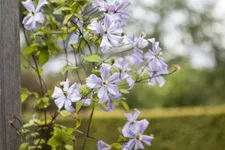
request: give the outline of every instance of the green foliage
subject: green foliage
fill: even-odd
[[[69,65],[66,65],[66,67],[65,65],[61,71],[62,74],[64,75],[67,71],[71,70],[75,70],[79,68],[78,67]]]
[[[76,138],[71,134],[75,131],[73,130],[75,129],[71,128],[66,129],[62,128],[54,127],[53,136],[48,140],[47,144],[49,145],[53,148],[64,147],[64,145],[67,145],[67,148],[69,148],[72,146],[68,146],[72,141],[72,139]]]
[[[87,55],[83,58],[87,61],[90,62],[99,62],[99,63],[103,62],[102,58],[100,56],[96,55]]]
[[[29,143],[25,142],[27,143],[22,143],[19,148],[19,150],[29,150]]]

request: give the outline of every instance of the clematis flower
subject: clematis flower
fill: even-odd
[[[139,121],[137,121],[137,119],[141,113],[139,110],[135,109],[135,112],[133,114],[129,113],[125,113],[125,115],[128,121],[124,126],[122,131],[125,136],[126,136],[127,130],[129,130],[133,131],[138,129],[139,125]]]
[[[61,110],[63,106],[64,106],[67,111],[73,112],[75,110],[72,106],[72,102],[76,102],[80,100],[81,98],[81,96],[79,92],[78,85],[79,84],[75,83],[70,87],[69,86],[69,81],[68,78],[65,82],[61,82],[61,84],[63,87],[63,89],[55,86],[53,96],[52,94],[52,98],[53,98],[57,99],[55,100],[55,104],[56,104],[59,110]]]
[[[151,145],[151,142],[153,138],[152,136],[144,135],[143,134],[147,127],[148,127],[149,123],[146,119],[142,119],[144,120],[139,121],[139,125],[138,125],[137,129],[133,130],[125,129],[123,133],[124,137],[130,138],[130,140],[125,144],[123,149],[129,149],[129,150],[134,148],[135,150],[140,149],[144,149],[144,147],[142,143],[142,142],[146,144],[147,145]]]
[[[131,13],[132,15],[131,11],[130,11],[126,9],[130,6],[131,2],[130,4],[129,0],[120,0],[118,1],[114,1],[114,3],[113,4],[109,4],[107,7],[107,10],[109,14],[114,14],[118,15],[122,18],[124,19],[128,19],[131,18]]]
[[[161,87],[165,84],[166,80],[162,77],[162,75],[167,74],[168,74],[167,66],[164,66],[164,68],[160,68],[155,66],[151,66],[147,69],[149,69],[148,72],[148,73],[150,77],[148,84],[151,86],[155,86],[158,82],[159,87]]]
[[[142,64],[144,56],[143,55],[143,51],[141,49],[145,48],[148,44],[148,41],[142,37],[138,37],[133,35],[134,36],[128,36],[127,39],[129,43],[133,46],[133,52],[130,57],[129,55],[128,58],[129,59],[130,59],[132,63],[136,66],[140,66]]]
[[[110,150],[111,148],[107,145],[106,144],[106,143],[101,140],[99,140],[97,144],[98,150]]]
[[[106,8],[106,9],[105,13],[109,14],[112,19],[113,20],[120,23],[122,27],[126,25],[126,20],[130,19],[132,15],[132,12],[127,9],[130,4],[131,3],[127,0],[117,0],[117,1],[115,0],[114,2],[109,4],[105,6]]]
[[[22,22],[24,25],[24,26],[27,30],[31,30],[36,28],[36,24],[38,23],[43,24],[45,19],[44,16],[44,15],[41,11],[42,7],[47,4],[49,3],[45,0],[39,0],[38,4],[35,8],[35,5],[33,1],[31,0],[27,0],[24,2],[22,2],[23,6],[27,9],[29,13],[28,14],[23,20]]]
[[[135,81],[131,78],[133,77],[126,72],[130,72],[132,71],[131,67],[130,69],[127,63],[125,63],[125,59],[122,58],[118,58],[114,61],[116,62],[112,65],[119,69],[120,73],[119,72],[120,76],[121,81],[122,80],[126,80],[126,81],[128,84],[129,85],[129,89],[131,89],[134,85]]]
[[[99,34],[102,35],[102,40],[100,45],[102,52],[107,52],[114,46],[120,46],[121,43],[123,39],[123,37],[121,37],[121,35],[123,31],[120,24],[110,20],[109,16],[107,15],[105,15],[103,23],[103,25],[97,22],[96,20],[91,23],[92,24],[88,25],[88,28],[93,31],[95,35]]]
[[[115,107],[114,102],[119,101],[121,96],[123,95],[119,93],[120,94],[113,96],[115,95],[109,95],[109,99],[107,103],[107,107],[102,109],[107,112],[108,112],[115,109]]]
[[[134,49],[132,54],[130,56],[126,56],[126,60],[127,60],[132,63],[132,64],[136,66],[140,66],[142,64],[144,56],[143,55],[143,51],[138,49]]]
[[[101,78],[100,78],[93,74],[89,76],[86,80],[86,83],[88,87],[92,89],[96,88],[100,88],[97,93],[97,94],[99,98],[99,103],[101,104],[105,102],[110,100],[109,96],[110,94],[116,96],[120,94],[119,91],[118,85],[114,84],[120,82],[119,75],[120,74],[114,74],[110,76],[110,72],[111,66],[107,64],[102,64],[102,66],[100,70],[101,74]]]
[[[151,66],[152,66],[156,68],[161,68],[161,69],[167,66],[168,65],[164,62],[164,58],[161,57],[162,54],[161,49],[159,46],[159,42],[158,42],[153,38],[154,39],[149,39],[149,40],[152,44],[152,50],[150,50],[145,54],[145,58],[148,62],[150,67]]]
[[[137,49],[141,49],[145,48],[148,44],[148,41],[142,37],[138,37],[133,35],[134,36],[128,36],[127,38],[129,42],[133,47]]]

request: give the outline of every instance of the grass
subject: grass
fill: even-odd
[[[225,150],[225,106],[217,106],[215,107],[201,107],[179,108],[162,109],[158,109],[146,110],[148,109],[141,110],[142,113],[141,118],[146,118],[150,123],[149,127],[144,134],[154,134],[154,139],[151,147],[146,147],[145,150],[212,150]],[[126,119],[123,115],[124,111],[118,110],[107,113],[102,112],[101,110],[97,110],[94,115],[94,118],[91,127],[91,136],[101,139],[110,144],[117,139],[119,134],[118,127],[122,127],[126,123]],[[76,124],[70,120],[60,117],[58,120],[58,122],[71,126]],[[88,143],[86,149],[89,150],[96,150],[96,141],[88,140]],[[84,118],[83,123],[86,124],[87,117],[91,113],[88,111],[86,111],[81,114]],[[82,140],[78,140],[78,150],[79,150],[79,146]]]

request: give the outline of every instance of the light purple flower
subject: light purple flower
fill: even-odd
[[[99,34],[102,35],[102,40],[100,45],[102,52],[107,52],[114,46],[120,46],[121,43],[123,39],[123,37],[121,37],[121,35],[123,31],[121,27],[120,23],[115,22],[110,20],[109,16],[107,15],[105,15],[103,23],[103,25],[97,22],[96,20],[92,22],[92,23],[88,25],[88,28],[93,31],[95,35]]]
[[[89,76],[86,80],[86,83],[88,87],[92,89],[96,88],[100,88],[97,93],[97,94],[99,98],[99,103],[101,104],[105,102],[110,100],[109,95],[110,94],[115,96],[120,94],[119,91],[118,85],[114,84],[120,82],[119,75],[120,74],[116,73],[110,76],[110,72],[111,66],[107,64],[102,64],[102,66],[100,70],[101,74],[101,78],[100,78],[93,74]]]
[[[134,65],[136,66],[140,66],[142,64],[144,56],[143,55],[143,51],[136,48],[132,51],[134,52],[129,56],[126,56],[126,59]]]
[[[128,121],[124,126],[122,131],[125,136],[126,134],[126,130],[131,130],[133,131],[138,129],[139,125],[139,121],[137,121],[137,119],[141,113],[139,110],[135,109],[135,112],[133,114],[129,113],[125,113],[125,115]]]
[[[112,19],[113,20],[120,23],[122,27],[126,25],[126,20],[131,18],[132,14],[132,12],[127,9],[130,4],[131,3],[127,0],[123,0],[117,1],[115,0],[114,2],[109,4],[105,6],[106,8],[104,9],[106,9],[105,13],[107,13]]]
[[[107,6],[108,4],[103,0],[93,0],[92,3],[92,7],[94,8],[98,8],[99,11],[106,11],[107,10]]]
[[[52,96],[52,98],[53,98],[57,99],[55,100],[55,104],[56,104],[59,110],[61,110],[63,106],[64,106],[67,111],[73,112],[75,110],[72,106],[72,102],[76,102],[80,100],[81,99],[81,95],[79,94],[79,90],[78,85],[79,84],[75,83],[70,87],[69,86],[69,82],[68,78],[65,82],[61,82],[61,84],[63,87],[63,89],[58,87],[56,87],[54,88],[54,92]]]
[[[24,27],[28,30],[31,30],[36,28],[36,24],[37,22],[41,24],[43,24],[45,19],[44,16],[44,15],[41,11],[42,7],[47,4],[48,4],[47,0],[39,0],[38,4],[35,8],[35,5],[33,1],[31,0],[27,0],[24,2],[22,2],[23,6],[27,9],[29,13],[28,14],[23,20]]]
[[[149,40],[152,44],[152,50],[149,50],[145,55],[145,59],[148,61],[149,65],[149,66],[153,66],[157,68],[163,68],[168,65],[164,62],[164,58],[161,57],[162,54],[161,49],[159,46],[159,42],[158,42],[153,38],[154,39],[149,39]]]
[[[107,145],[106,144],[106,143],[101,140],[99,140],[97,144],[98,150],[110,150],[111,148]]]
[[[158,82],[159,87],[161,87],[165,84],[166,80],[162,77],[162,75],[167,74],[168,74],[167,66],[164,66],[164,68],[154,67],[156,66],[150,66],[148,69],[148,73],[150,77],[148,84],[151,86],[155,86]]]
[[[108,100],[106,108],[103,108],[104,111],[108,112],[115,109],[115,104],[113,103],[119,101],[121,96],[123,95],[119,93],[120,94],[113,96],[115,95],[109,95],[109,100]]]
[[[138,37],[133,35],[134,36],[128,36],[127,39],[129,42],[134,48],[141,49],[145,48],[148,44],[148,41],[142,37]]]
[[[150,146],[151,144],[151,142],[153,138],[152,136],[144,135],[143,134],[147,127],[148,127],[149,123],[146,119],[142,119],[144,120],[139,121],[139,125],[138,125],[137,129],[133,130],[128,129],[124,130],[123,134],[125,138],[130,138],[130,139],[126,144],[125,142],[124,149],[129,149],[129,150],[134,148],[135,150],[140,149],[144,149],[144,147],[142,143],[142,142],[145,143],[145,144]]]
[[[130,11],[126,9],[130,6],[131,2],[130,4],[129,0],[121,0],[117,1],[113,1],[115,2],[113,4],[109,4],[107,7],[107,10],[109,14],[114,14],[118,15],[122,18],[124,19],[128,19],[130,18],[132,14],[131,11]]]
[[[142,37],[137,37],[133,35],[134,36],[128,36],[127,39],[129,43],[133,46],[133,54],[132,52],[131,56],[127,56],[127,59],[131,60],[132,64],[134,64],[136,66],[140,66],[142,64],[144,56],[143,55],[143,51],[141,49],[145,48],[148,44],[148,41]]]
[[[129,68],[128,63],[126,63],[125,59],[121,58],[118,58],[114,61],[116,62],[112,65],[119,69],[120,75],[120,79],[122,80],[126,80],[129,86],[129,89],[133,88],[135,81],[131,78],[133,77],[126,72],[131,72],[132,70],[133,69]]]

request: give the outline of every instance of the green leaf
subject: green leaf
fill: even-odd
[[[47,144],[51,146],[52,147],[56,147],[60,145],[60,141],[59,140],[56,136],[52,136],[48,141]]]
[[[123,101],[120,101],[120,102],[124,109],[128,111],[129,109],[129,107],[127,103]]]
[[[19,148],[19,150],[29,150],[29,143],[22,143]]]
[[[102,58],[100,56],[96,55],[87,55],[83,58],[87,61],[90,62],[99,62],[99,63],[103,62]]]
[[[39,45],[36,43],[33,44],[23,50],[23,53],[24,55],[28,55],[34,52],[38,49]]]
[[[21,96],[21,103],[22,103],[28,98],[29,94],[25,93],[22,93]]]
[[[79,111],[83,105],[84,104],[80,101],[79,100],[76,104],[76,112],[80,112]]]
[[[110,146],[113,148],[120,149],[122,149],[123,146],[121,144],[117,143],[114,143]]]
[[[65,117],[72,115],[70,114],[72,113],[66,110],[62,110],[61,112],[60,110],[60,114]]]
[[[66,65],[61,71],[62,76],[63,75],[69,70],[74,70],[79,68],[75,66]]]
[[[72,146],[67,144],[66,146],[65,144],[65,149],[69,150],[73,150],[73,147]]]
[[[45,140],[43,139],[36,139],[34,142],[35,146],[36,145],[40,144],[41,145],[45,143]]]
[[[58,14],[58,15],[62,14],[63,11],[71,11],[71,8],[64,6],[56,8],[55,8],[53,12],[53,14]]]
[[[49,58],[49,54],[47,50],[42,50],[39,55],[39,64],[42,66],[47,62]]]
[[[27,101],[28,96],[31,94],[28,90],[27,88],[21,88],[21,103],[23,103],[26,99]]]
[[[67,24],[70,19],[73,15],[74,14],[69,14],[65,16],[63,22],[63,24]]]
[[[76,129],[80,127],[81,123],[81,120],[79,116],[77,115],[75,116],[77,117],[76,124]]]
[[[129,94],[130,92],[128,90],[124,89],[120,89],[120,92],[123,94]]]
[[[124,137],[120,135],[117,141],[120,142],[127,142],[127,139]]]

